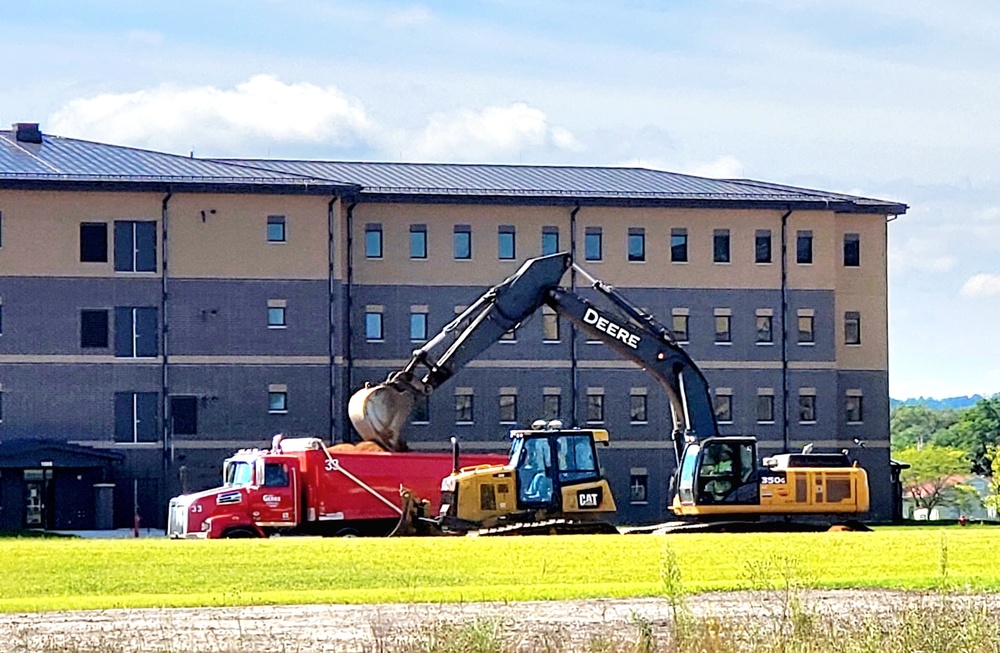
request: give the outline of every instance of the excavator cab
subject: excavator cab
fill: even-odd
[[[755,505],[759,503],[759,488],[755,439],[748,437],[716,437],[689,444],[685,449],[680,466],[678,489],[678,499],[681,505],[693,505],[744,504]]]

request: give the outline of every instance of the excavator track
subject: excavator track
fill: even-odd
[[[538,522],[521,522],[467,532],[466,536],[477,537],[510,536],[549,535],[582,534],[619,534],[618,529],[612,525],[604,522],[590,522],[561,519],[551,519]]]

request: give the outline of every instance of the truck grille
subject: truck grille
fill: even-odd
[[[187,534],[186,532],[187,520],[187,509],[184,504],[175,500],[171,500],[168,513],[168,524],[167,535],[172,538],[185,538]]]

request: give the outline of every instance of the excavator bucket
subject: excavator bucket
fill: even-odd
[[[374,386],[366,386],[351,397],[348,407],[349,416],[354,427],[364,441],[377,443],[389,451],[405,451],[407,447],[400,434],[401,430],[406,423],[413,405],[413,397],[409,393],[401,391],[389,384],[379,384]]]

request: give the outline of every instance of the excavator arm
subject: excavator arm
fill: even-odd
[[[363,439],[378,442],[390,450],[402,450],[406,447],[399,434],[408,417],[415,397],[428,395],[491,345],[542,307],[546,305],[654,376],[663,387],[670,401],[673,420],[672,440],[678,462],[687,441],[715,436],[718,432],[706,379],[692,360],[673,338],[670,331],[648,314],[632,304],[612,287],[594,278],[574,263],[567,253],[528,259],[514,275],[490,289],[431,340],[415,351],[405,368],[391,374],[385,383],[361,389],[350,399],[349,412],[353,424]],[[624,319],[609,315],[578,294],[559,286],[560,280],[571,266],[624,315]]]

